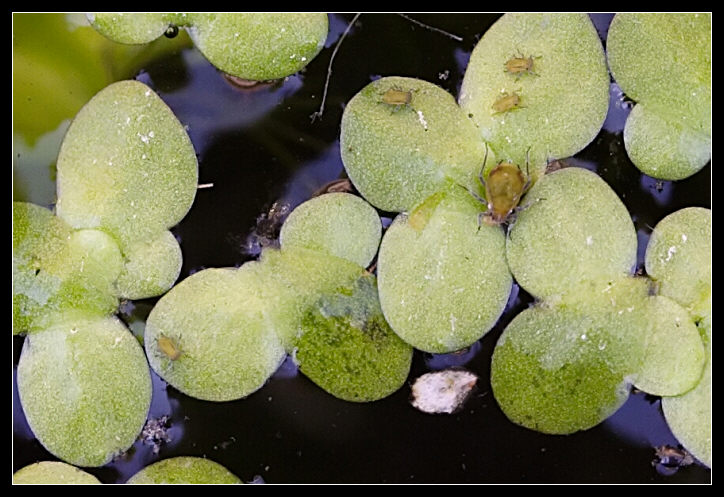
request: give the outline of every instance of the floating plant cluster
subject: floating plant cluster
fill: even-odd
[[[394,75],[371,82],[347,103],[341,122],[340,150],[346,173],[360,194],[328,193],[312,198],[292,211],[281,227],[278,247],[265,247],[258,259],[238,267],[203,269],[173,286],[181,271],[181,248],[170,231],[190,210],[198,184],[197,159],[185,129],[154,91],[138,81],[112,83],[87,103],[71,123],[58,156],[56,212],[28,203],[13,203],[13,334],[27,334],[16,373],[20,401],[34,435],[52,454],[67,463],[36,463],[17,472],[13,481],[99,483],[73,466],[102,466],[134,444],[147,418],[151,399],[150,366],[163,380],[188,396],[217,403],[245,398],[260,389],[288,356],[309,380],[335,397],[352,402],[378,401],[403,387],[410,372],[413,350],[445,354],[471,346],[495,326],[509,299],[514,280],[537,300],[508,324],[492,353],[491,381],[494,397],[510,421],[544,433],[567,434],[599,425],[625,402],[632,387],[661,397],[666,421],[682,444],[702,463],[711,466],[711,211],[701,208],[682,209],[659,221],[646,248],[646,276],[634,276],[638,241],[630,215],[614,191],[596,174],[574,166],[545,174],[549,162],[578,153],[598,135],[608,111],[610,77],[606,63],[624,92],[638,102],[626,123],[625,142],[634,164],[655,178],[680,179],[696,172],[709,160],[711,144],[711,19],[709,15],[623,14],[613,18],[605,52],[590,18],[584,14],[506,14],[486,32],[471,55],[458,99],[433,83]],[[89,14],[92,26],[119,43],[147,43],[178,26],[186,28],[197,48],[220,70],[244,79],[273,80],[301,70],[320,50],[327,36],[327,14]],[[242,483],[224,467],[203,458],[178,457],[151,464],[127,483]],[[138,299],[163,295],[148,316],[142,346],[115,315],[121,299]],[[445,406],[417,397],[425,412],[453,412],[478,380],[459,372],[463,393],[451,390]],[[377,209],[398,214],[384,234]],[[681,32],[697,34],[679,42]]]

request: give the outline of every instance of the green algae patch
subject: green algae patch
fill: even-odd
[[[184,128],[169,108],[148,86],[136,81],[122,81],[108,86],[92,98],[75,117],[65,137],[59,153],[57,165],[58,215],[74,228],[100,228],[114,236],[123,250],[137,240],[155,238],[161,232],[175,225],[185,216],[195,197],[198,173],[194,149]]]
[[[499,339],[493,355],[491,369],[491,383],[496,400],[508,418],[513,422],[534,430],[552,434],[567,434],[593,427],[614,413],[628,399],[629,383],[624,379],[628,372],[625,361],[608,361],[601,347],[610,340],[605,324],[573,308],[555,308],[533,307],[525,310],[513,319]]]
[[[326,13],[224,13],[208,14],[202,13],[188,14],[189,24],[189,33],[196,46],[215,67],[229,74],[251,80],[266,80],[282,78],[298,72],[308,64],[322,49],[328,33],[328,18]]]
[[[119,43],[134,44],[145,44],[161,36],[171,25],[185,28],[196,46],[213,65],[225,73],[248,80],[267,80],[283,78],[301,70],[322,50],[328,33],[328,16],[324,13],[303,13],[254,12],[250,13],[103,13],[89,14],[88,18],[92,26],[105,36]]]
[[[313,305],[323,294],[331,292],[341,286],[350,286],[365,273],[365,269],[357,264],[348,260],[300,247],[294,246],[280,250],[269,248],[263,251],[259,263],[247,263],[242,267],[248,271],[257,273],[262,282],[261,293],[267,314],[274,323],[274,329],[282,341],[287,352],[292,354],[295,341],[300,332],[300,324],[308,307]]]
[[[213,401],[227,401],[245,397],[262,387],[284,358],[285,352],[271,322],[263,312],[265,306],[258,289],[262,282],[254,272],[242,269],[207,269],[191,275],[162,297],[150,313],[145,328],[144,343],[150,366],[169,384],[191,397]]]
[[[680,396],[668,396],[662,398],[662,408],[667,422],[674,435],[680,443],[700,461],[710,467],[712,459],[712,406],[711,369],[711,321],[701,323],[706,345],[706,365],[700,381],[695,388]]]
[[[508,13],[489,28],[473,50],[463,81],[458,101],[463,110],[468,113],[479,128],[480,140],[487,142],[498,157],[523,166],[529,156],[531,175],[536,178],[542,175],[548,161],[573,155],[590,143],[600,131],[607,113],[609,100],[609,77],[603,48],[597,33],[588,15],[579,13]]]
[[[69,311],[83,312],[89,315],[111,315],[119,304],[114,284],[121,270],[122,260],[117,244],[109,235],[97,230],[73,230],[64,222],[47,209],[32,204],[15,202],[13,206],[13,333],[16,334],[43,328],[53,321],[53,317]]]
[[[126,483],[131,484],[239,484],[243,483],[239,478],[219,463],[200,457],[181,456],[163,460],[152,464],[144,468],[131,477]]]
[[[116,42],[126,44],[143,44],[148,43],[162,36],[170,25],[170,14],[158,13],[118,13],[96,13],[87,15],[90,24],[102,35]]]
[[[30,427],[41,444],[53,455],[70,464],[81,466],[102,466],[132,445],[144,426],[151,402],[151,380],[146,359],[138,342],[123,324],[116,318],[73,318],[58,320],[52,327],[26,336],[17,370],[17,384],[21,404]]]
[[[71,465],[57,461],[42,461],[24,467],[13,474],[12,484],[100,484],[101,482],[94,476]]]
[[[457,105],[452,95],[436,85],[419,79],[400,77],[385,77],[370,83],[349,101],[342,116],[340,145],[342,159],[348,175],[360,193],[373,205],[384,210],[398,212],[409,211],[434,193],[454,182],[472,189],[478,189],[477,177],[483,162],[485,148],[473,123]]]
[[[116,287],[121,298],[134,300],[153,297],[164,293],[171,288],[180,274],[182,263],[182,254],[181,249],[174,235],[169,231],[162,231],[158,237],[149,241],[139,240],[128,246],[124,255],[125,262],[116,282]]]
[[[477,220],[481,205],[460,187],[449,192],[436,194],[409,215],[403,214],[398,216],[383,237],[378,258],[379,295],[384,314],[391,327],[401,338],[417,349],[438,353],[452,352],[471,345],[493,327],[506,305],[512,286],[512,279],[505,260],[505,235],[499,226],[480,225]]]
[[[341,399],[356,402],[368,402],[383,398],[397,391],[404,383],[409,373],[412,359],[412,347],[400,339],[387,324],[380,308],[375,277],[369,273],[356,280],[355,285],[339,287],[336,291],[325,294],[313,305],[307,308],[300,324],[300,337],[295,341],[296,351],[294,357],[301,371],[315,383],[329,393]]]
[[[580,168],[565,168],[544,176],[529,191],[520,203],[527,208],[522,209],[509,232],[507,243],[507,258],[510,269],[517,282],[530,293],[542,299],[549,299],[569,292],[583,281],[603,279],[631,272],[636,260],[637,240],[634,226],[626,208],[613,190],[596,174]]]
[[[380,242],[382,225],[379,216],[373,207],[358,196],[346,193],[328,193],[307,201],[296,208],[285,221],[280,232],[280,243],[283,249],[296,246],[346,259],[366,268],[375,256]]]
[[[645,264],[648,275],[659,284],[659,293],[675,300],[685,307],[697,317],[711,312],[712,259],[712,241],[711,210],[697,207],[692,207],[679,210],[663,218],[653,229],[645,255]]]
[[[633,163],[643,172],[652,177],[669,180],[683,179],[697,172],[709,161],[711,152],[711,34],[711,13],[622,13],[615,16],[609,28],[607,40],[608,63],[616,81],[626,95],[637,102],[628,119],[624,131],[624,141],[627,152]]]

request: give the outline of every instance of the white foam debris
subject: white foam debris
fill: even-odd
[[[419,377],[412,386],[412,397],[411,404],[420,411],[433,414],[444,413],[450,414],[461,408],[476,384],[478,377],[471,372],[455,369],[449,369],[425,374]]]

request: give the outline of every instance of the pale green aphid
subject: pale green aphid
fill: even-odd
[[[100,484],[101,482],[94,476],[71,465],[57,461],[41,461],[24,467],[13,474],[12,484],[48,484],[52,485],[63,484]]]
[[[130,478],[126,483],[131,484],[238,484],[243,483],[239,478],[219,463],[205,458],[197,457],[182,456],[162,460],[145,467]]]
[[[326,13],[314,13],[251,12],[247,13],[99,13],[87,15],[91,25],[105,36],[120,43],[139,44],[150,42],[163,35],[171,25],[187,29],[196,46],[212,64],[225,73],[248,80],[266,80],[282,78],[294,74],[306,66],[322,49],[328,33],[328,18]]]
[[[618,13],[611,22],[606,43],[609,66],[616,82],[627,96],[637,102],[627,119],[624,131],[624,143],[630,159],[643,173],[656,178],[674,180],[683,179],[697,172],[710,160],[712,135],[711,98],[712,59],[711,50],[711,13],[634,13]]]

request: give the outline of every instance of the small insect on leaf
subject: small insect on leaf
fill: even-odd
[[[491,108],[497,113],[503,113],[512,110],[522,108],[521,103],[521,99],[519,95],[514,92],[510,94],[506,92],[501,95],[493,104]]]
[[[531,181],[529,175],[524,175],[519,166],[510,162],[501,161],[490,171],[486,181],[483,177],[482,171],[484,170],[487,159],[487,147],[485,157],[481,172],[478,177],[485,191],[487,210],[479,215],[479,220],[490,226],[505,224],[520,208],[519,203],[522,197],[529,187]],[[529,162],[526,158],[526,170]]]
[[[508,60],[504,66],[504,71],[514,75],[518,78],[525,74],[537,76],[538,74],[534,72],[534,58],[538,58],[532,56],[526,57],[521,54]]]
[[[393,88],[390,88],[383,94],[382,99],[385,104],[398,106],[405,105],[409,105],[412,100],[412,91],[410,90],[406,91]]]
[[[163,354],[173,361],[177,360],[183,354],[178,345],[173,339],[163,335],[158,338],[157,343],[159,348]]]

